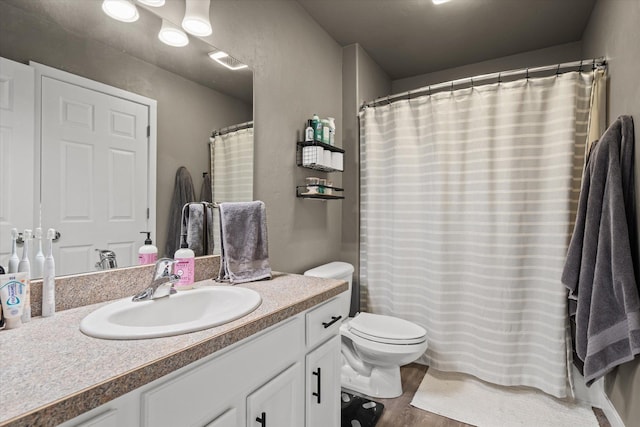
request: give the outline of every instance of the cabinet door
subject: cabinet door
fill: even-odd
[[[204,427],[236,427],[238,422],[237,415],[237,408],[231,408],[216,418]]]
[[[306,427],[339,427],[340,423],[340,336],[335,336],[306,356]]]
[[[299,427],[304,425],[304,402],[302,398],[304,377],[302,363],[296,363],[265,384],[247,397],[247,427]]]

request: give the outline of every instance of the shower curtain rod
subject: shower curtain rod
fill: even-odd
[[[212,133],[211,138],[229,133],[235,131],[245,129],[253,128],[253,121],[248,121],[246,122],[226,127],[216,130],[215,129]]]
[[[497,83],[501,83],[505,81],[511,81],[524,76],[528,79],[530,77],[541,77],[548,74],[551,70],[556,75],[566,72],[577,71],[584,71],[585,67],[589,67],[593,70],[606,68],[606,59],[603,57],[594,59],[588,59],[546,66],[523,68],[468,77],[435,84],[404,92],[381,97],[369,102],[363,102],[360,108],[361,111],[367,108],[385,104],[391,104],[392,102],[404,99],[409,99],[417,95],[431,95],[435,93],[448,90],[452,91],[456,88],[471,87],[478,83],[484,84]]]

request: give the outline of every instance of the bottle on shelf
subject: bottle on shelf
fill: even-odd
[[[322,133],[323,135],[322,123],[317,114],[314,114],[312,118],[312,126],[314,130],[314,140],[318,141],[322,141]]]
[[[307,127],[305,128],[304,137],[304,141],[307,142],[313,142],[314,138],[314,134],[313,121],[311,118],[309,121],[308,119]]]

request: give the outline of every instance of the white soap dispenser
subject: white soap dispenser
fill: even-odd
[[[55,229],[49,229],[47,233],[47,253],[44,264],[43,273],[42,306],[42,317],[52,317],[55,312],[55,264],[53,256],[53,240],[55,236]]]
[[[152,264],[157,261],[157,257],[158,251],[157,247],[153,245],[150,236],[151,232],[145,231],[141,232],[141,234],[146,234],[147,236],[144,242],[144,245],[139,248],[138,255],[138,264],[141,265],[148,264]]]
[[[189,249],[186,238],[186,234],[183,234],[180,248],[175,252],[174,259],[177,261],[174,267],[174,272],[180,276],[180,280],[173,286],[178,290],[191,289],[193,286],[195,274],[195,255],[193,250]]]
[[[18,237],[18,232],[17,228],[11,228],[11,254],[9,260],[7,273],[14,273],[18,272],[18,268],[20,260],[17,253],[17,246],[16,241]]]

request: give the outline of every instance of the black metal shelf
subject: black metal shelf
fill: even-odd
[[[335,152],[345,153],[345,150],[335,146],[324,143],[320,141],[315,140],[313,141],[299,141],[298,140],[297,145],[301,147],[312,146],[320,146],[330,151]]]
[[[333,191],[341,192],[345,189],[324,185],[317,185],[313,185],[303,186],[296,186],[296,197],[303,198],[315,199],[332,200],[343,199],[346,197],[332,194],[308,193],[303,192],[308,189],[306,187],[321,187],[325,189],[330,189]]]
[[[304,168],[325,172],[343,172],[343,169],[337,169],[330,165],[323,164],[320,159],[313,156],[305,164],[303,161],[303,153],[304,147],[309,147],[313,146],[317,147],[321,147],[331,152],[336,152],[344,154],[344,150],[340,148],[317,141],[309,142],[299,142],[297,144],[297,165]]]

